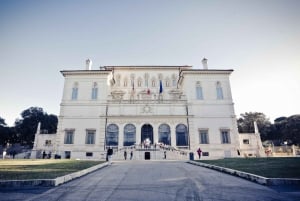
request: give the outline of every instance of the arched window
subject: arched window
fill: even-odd
[[[98,87],[96,82],[94,82],[93,85],[92,92],[91,96],[92,100],[97,100],[98,94]]]
[[[165,86],[168,87],[170,87],[170,80],[167,78],[165,82]]]
[[[222,87],[220,82],[219,81],[216,83],[216,87],[217,99],[223,99],[223,92]]]
[[[146,72],[144,76],[145,80],[145,87],[148,87],[149,74],[147,73]]]
[[[142,79],[140,77],[138,80],[138,87],[141,87],[142,85]]]
[[[170,126],[166,124],[161,124],[158,129],[159,137],[159,142],[167,145],[171,145],[171,139]]]
[[[174,73],[172,76],[172,86],[175,87],[177,86],[177,77]]]
[[[130,146],[135,144],[136,140],[136,127],[132,124],[127,124],[124,128],[124,139],[123,146]]]
[[[197,81],[199,82],[196,82],[196,99],[199,100],[203,100],[203,93],[202,89],[201,82]]]
[[[126,78],[125,77],[123,86],[126,87],[127,87],[128,79]]]
[[[106,142],[106,146],[118,146],[118,141],[119,129],[117,125],[115,124],[111,124],[107,126]]]
[[[120,87],[121,80],[121,76],[122,75],[118,74],[116,76],[116,86],[119,87]]]
[[[187,127],[183,124],[178,124],[176,127],[176,146],[188,146],[188,138]]]
[[[71,96],[72,100],[77,100],[78,96],[78,84],[79,83],[75,82],[72,89],[72,98]]]
[[[156,85],[156,80],[154,79],[151,80],[152,86],[153,87],[157,86]]]

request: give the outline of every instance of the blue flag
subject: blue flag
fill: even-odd
[[[159,93],[162,93],[163,92],[162,81],[160,79],[160,84]]]

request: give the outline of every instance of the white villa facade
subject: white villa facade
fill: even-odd
[[[203,152],[203,158],[212,159],[218,158],[243,156],[240,151],[242,141],[238,132],[229,78],[233,70],[207,69],[207,59],[203,59],[203,69],[195,69],[191,66],[104,66],[97,70],[91,70],[91,62],[87,60],[86,70],[80,70],[60,71],[65,79],[58,126],[56,134],[48,135],[37,132],[31,157],[39,157],[43,151],[59,155],[63,158],[100,159],[105,155],[108,146],[112,146],[116,150],[132,148],[137,152],[139,147],[142,152],[145,140],[150,141],[150,146],[154,150],[159,143],[175,150],[181,150],[187,153],[195,152],[200,146]],[[256,145],[251,151],[256,150]]]

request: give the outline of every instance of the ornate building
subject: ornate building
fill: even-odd
[[[87,59],[87,66],[85,70],[60,71],[65,79],[60,111],[58,128],[56,134],[48,137],[48,145],[50,139],[50,145],[46,146],[42,141],[47,140],[37,134],[32,157],[38,157],[39,153],[44,150],[57,154],[64,158],[92,158],[96,159],[103,158],[109,145],[117,149],[135,146],[136,147],[143,146],[146,139],[152,148],[156,144],[163,144],[178,150],[183,150],[187,152],[196,152],[197,148],[201,147],[204,156],[209,159],[214,158],[235,157],[239,154],[240,143],[230,86],[229,77],[233,70],[207,69],[207,60],[203,59],[203,69],[196,69],[191,66],[104,66],[97,70],[91,70],[91,62]]]

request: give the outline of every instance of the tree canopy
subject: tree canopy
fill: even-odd
[[[256,121],[258,126],[259,131],[261,135],[261,140],[271,140],[277,145],[282,144],[280,143],[286,142],[289,144],[300,144],[300,115],[293,115],[289,117],[279,117],[274,120],[274,125],[269,120],[263,113],[257,112],[250,112],[248,113],[241,114],[241,117],[237,121],[238,125],[238,129],[240,133],[250,133],[254,132],[253,122]]]
[[[15,127],[6,127],[2,125],[6,125],[4,120],[0,117],[0,144],[4,145],[8,143],[12,144],[19,143],[23,145],[27,145],[32,146],[34,141],[35,134],[37,129],[38,123],[41,122],[41,129],[46,130],[50,133],[56,133],[57,126],[58,120],[57,116],[52,114],[48,115],[42,108],[38,107],[30,107],[22,112],[21,115],[22,118],[15,121]]]

